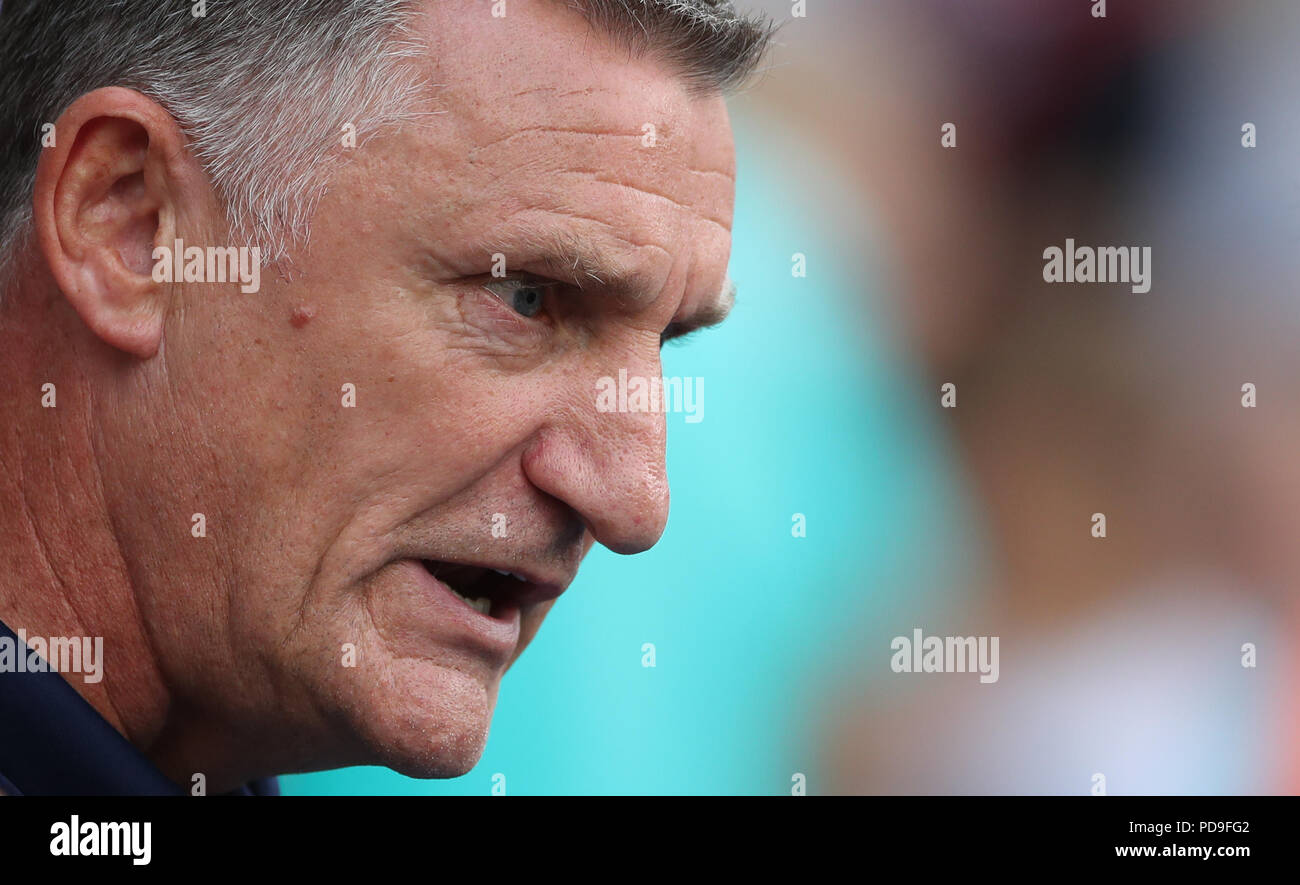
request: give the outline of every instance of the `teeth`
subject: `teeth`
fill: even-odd
[[[526,578],[507,570],[492,568],[493,571],[501,575],[512,577],[521,582],[526,582]]]
[[[490,598],[486,597],[476,598],[471,598],[464,595],[454,588],[450,588],[455,595],[477,611],[485,615],[489,615],[491,610],[492,603]]]

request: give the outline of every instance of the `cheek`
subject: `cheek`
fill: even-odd
[[[400,497],[411,507],[426,507],[448,498],[476,482],[517,449],[537,430],[545,413],[548,384],[534,382],[534,374],[504,372],[435,330],[417,329],[404,334],[365,338],[347,354],[336,354],[338,365],[345,368],[331,380],[329,412],[312,441],[313,459],[330,464],[325,476],[330,496],[354,500]],[[342,382],[354,385],[345,391]]]

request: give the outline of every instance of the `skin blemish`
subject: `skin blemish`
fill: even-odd
[[[307,305],[298,305],[292,312],[289,321],[294,328],[300,329],[306,326],[315,315],[316,311],[314,307]]]

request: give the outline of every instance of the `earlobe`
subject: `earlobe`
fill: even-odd
[[[117,87],[88,92],[69,107],[56,123],[57,140],[40,158],[34,187],[33,216],[40,249],[56,284],[89,329],[108,345],[147,360],[159,347],[171,292],[170,284],[156,282],[151,271],[155,243],[170,242],[175,223],[176,159],[181,153],[182,137],[174,121],[159,105],[139,93]]]

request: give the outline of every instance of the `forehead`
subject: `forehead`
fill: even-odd
[[[437,187],[445,232],[484,242],[523,243],[525,230],[566,225],[621,252],[620,259],[664,285],[688,282],[693,264],[726,264],[734,187],[734,152],[724,104],[719,96],[692,97],[671,69],[653,57],[630,58],[627,50],[589,26],[583,17],[557,0],[512,0],[504,17],[492,18],[490,3],[452,2],[430,4],[414,26],[431,51],[421,62],[433,87],[431,112],[421,129],[417,178]]]

